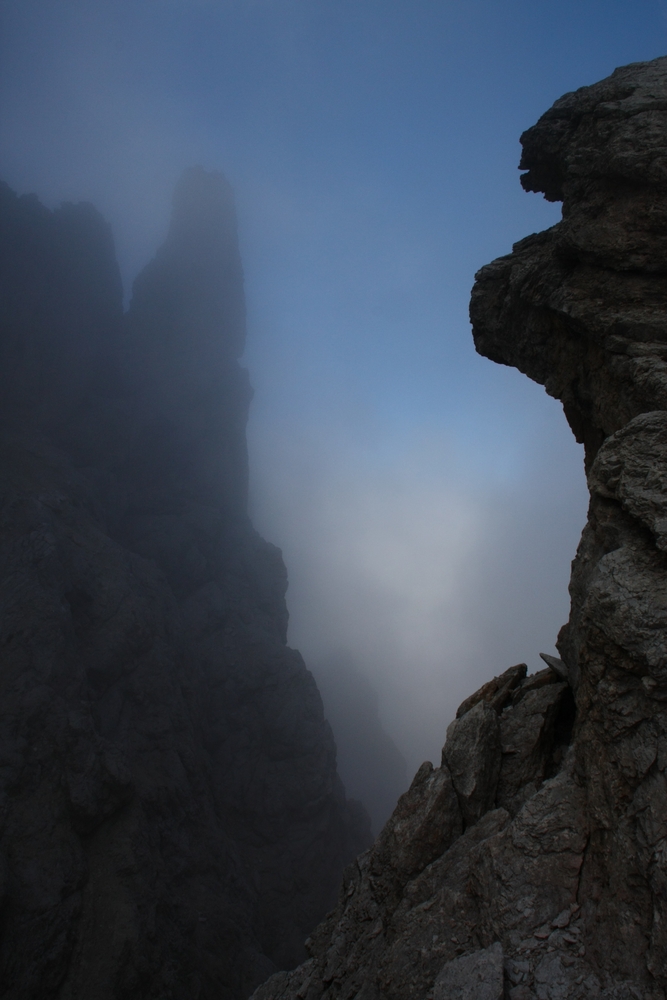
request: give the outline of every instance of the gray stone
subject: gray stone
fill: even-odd
[[[539,653],[540,656],[543,660],[555,673],[559,680],[568,681],[569,677],[568,669],[565,663],[559,658],[543,653]]]
[[[462,702],[457,710],[456,717],[460,718],[468,712],[481,701],[485,701],[498,712],[506,705],[512,693],[526,676],[527,668],[525,662],[511,667],[500,675],[495,677]]]
[[[509,995],[509,1000],[535,1000],[535,994],[531,989],[524,985],[521,985],[510,988],[508,995]]]
[[[377,862],[380,866],[389,864],[397,873],[413,876],[445,851],[462,832],[462,817],[452,777],[446,765],[436,769],[427,761],[418,771],[409,790],[401,796],[393,813],[378,838],[372,853],[383,860]]]
[[[503,960],[503,949],[498,941],[489,947],[458,958],[446,964],[438,975],[433,988],[433,1000],[502,1000],[504,993]]]
[[[502,757],[497,792],[497,803],[512,812],[516,812],[526,798],[537,790],[541,784],[560,764],[564,747],[562,741],[568,739],[571,733],[571,726],[562,733],[557,731],[558,724],[570,709],[571,697],[568,686],[563,683],[551,683],[529,688],[518,702],[502,713],[499,724]],[[573,704],[570,711],[573,717],[574,711]]]
[[[485,701],[479,701],[471,710],[451,723],[447,731],[447,739],[442,752],[442,760],[449,768],[459,800],[465,825],[473,824],[494,805],[500,768],[500,734],[497,712]]]

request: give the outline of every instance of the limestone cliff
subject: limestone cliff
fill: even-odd
[[[256,535],[248,519],[245,426],[251,391],[239,360],[245,337],[242,277],[232,197],[224,178],[194,168],[178,184],[170,230],[162,248],[137,280],[126,318],[110,229],[90,205],[67,205],[51,213],[33,197],[17,197],[5,186],[0,192],[0,560],[0,997],[20,999],[243,998],[274,969],[293,966],[304,957],[303,939],[332,903],[343,865],[369,844],[368,823],[360,808],[347,802],[335,766],[335,749],[314,681],[298,653],[286,647],[285,571],[279,551]]]
[[[548,669],[527,678],[524,665],[511,668],[462,704],[448,732],[440,767],[424,764],[373,848],[347,870],[337,908],[311,937],[311,959],[294,972],[276,975],[255,994],[256,1000],[363,1000],[571,1000],[593,997],[664,1000],[667,983],[667,316],[667,58],[621,68],[606,80],[562,97],[523,137],[523,187],[563,202],[563,222],[516,245],[513,252],[479,271],[470,310],[477,350],[498,362],[516,366],[561,400],[575,436],[584,443],[591,500],[588,520],[572,569],[570,621],[558,638],[562,659],[548,658]]]

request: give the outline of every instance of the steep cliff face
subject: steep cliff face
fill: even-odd
[[[367,817],[346,799],[335,767],[335,749],[314,681],[298,653],[286,647],[285,571],[279,551],[256,535],[247,517],[245,424],[251,392],[238,360],[244,341],[243,289],[231,195],[223,178],[195,168],[178,183],[167,241],[136,282],[129,314],[123,318],[120,283],[109,229],[91,205],[65,206],[52,214],[36,201],[2,189],[0,392],[0,505],[2,614],[0,635],[0,996],[16,998],[242,998],[274,969],[301,961],[304,937],[332,903],[343,865],[369,842]]]
[[[277,974],[255,994],[256,998],[386,998],[424,1000],[558,1000],[591,997],[664,999],[667,982],[667,275],[665,244],[667,206],[667,59],[624,67],[602,82],[565,96],[523,136],[523,187],[563,202],[563,221],[548,231],[528,238],[478,273],[470,307],[476,348],[493,360],[519,368],[560,400],[577,439],[584,443],[591,500],[588,521],[572,568],[570,621],[558,637],[562,661],[551,657],[547,670],[526,678],[524,665],[511,668],[462,704],[448,732],[440,768],[424,764],[374,847],[347,870],[337,908],[312,936],[310,960],[292,973]]]

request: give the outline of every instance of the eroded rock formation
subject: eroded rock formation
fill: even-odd
[[[15,999],[243,998],[274,969],[293,966],[304,957],[303,939],[334,901],[342,866],[369,844],[368,819],[345,798],[335,767],[335,749],[314,681],[298,653],[286,647],[285,571],[279,551],[256,535],[247,517],[245,424],[251,393],[238,359],[245,342],[243,292],[232,199],[224,178],[196,169],[186,173],[177,190],[167,242],[136,281],[128,316],[122,314],[121,287],[109,228],[90,205],[67,205],[51,213],[36,200],[1,188],[0,505],[2,616],[0,624],[0,996]]]
[[[513,252],[479,271],[470,309],[477,350],[500,363],[516,366],[561,400],[575,436],[584,444],[591,500],[589,516],[573,566],[571,617],[559,636],[560,659],[529,678],[523,665],[511,668],[464,702],[450,727],[440,767],[424,764],[373,848],[347,870],[337,908],[311,937],[309,961],[291,973],[279,973],[258,990],[254,1000],[410,1000],[581,1000],[588,997],[664,999],[667,985],[667,263],[667,58],[621,68],[606,80],[563,97],[523,137],[523,187],[563,202],[563,222],[516,245]]]

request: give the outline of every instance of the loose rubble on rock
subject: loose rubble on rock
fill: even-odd
[[[559,634],[560,658],[544,656],[548,668],[528,677],[524,665],[512,667],[465,701],[448,731],[439,768],[424,763],[373,847],[346,870],[337,906],[307,942],[311,958],[294,971],[277,973],[255,992],[253,1000],[525,1000],[665,1000],[667,977],[667,58],[621,68],[604,81],[562,97],[523,137],[522,186],[563,202],[563,222],[516,245],[513,253],[480,270],[473,290],[471,312],[476,350],[497,362],[517,367],[561,401],[576,439],[584,444],[591,500],[589,516],[572,569],[570,621]]]
[[[128,315],[123,317],[121,286],[109,229],[91,205],[67,205],[51,213],[36,200],[0,187],[0,555],[0,997],[16,1000],[242,999],[271,972],[303,960],[305,936],[333,904],[343,867],[370,843],[369,822],[360,806],[347,802],[336,772],[334,743],[314,681],[298,653],[287,647],[286,574],[279,550],[259,538],[248,520],[245,427],[251,392],[239,360],[245,337],[242,277],[231,194],[223,177],[192,168],[179,182],[167,241],[136,281]]]

